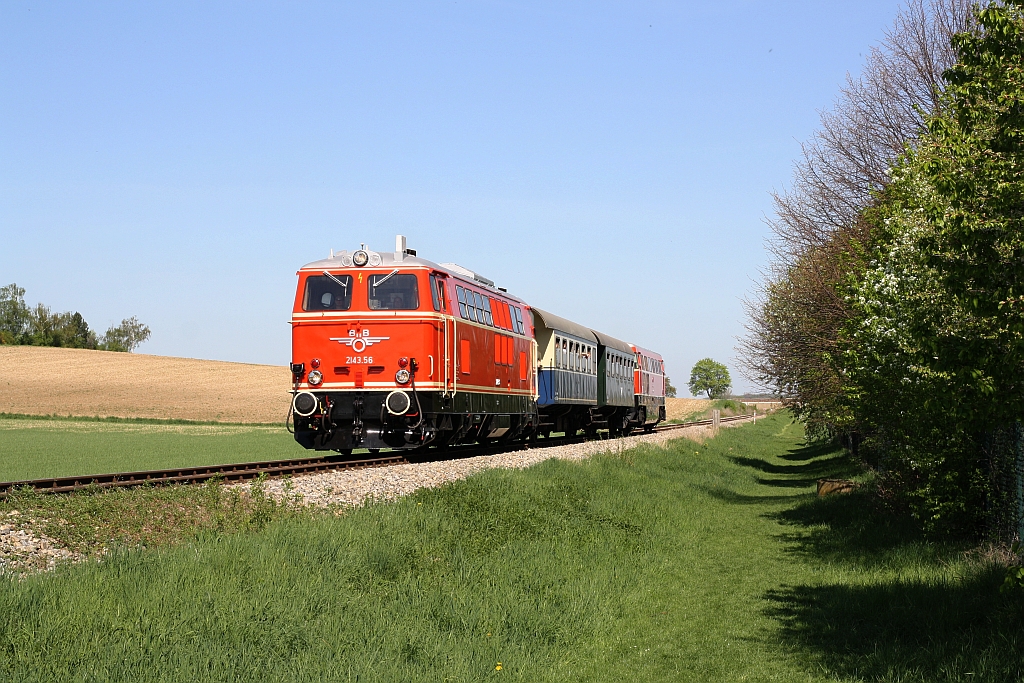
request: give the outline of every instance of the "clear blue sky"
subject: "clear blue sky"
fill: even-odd
[[[739,392],[750,387],[736,372],[734,347],[743,327],[742,301],[766,263],[764,217],[772,211],[769,190],[787,185],[800,144],[817,126],[818,110],[830,106],[847,72],[856,72],[897,12],[897,1],[821,2],[579,2],[40,3],[11,0],[0,4],[0,285],[15,282],[27,289],[26,300],[81,313],[98,331],[135,314],[154,331],[143,353],[273,364],[289,362],[289,313],[297,267],[360,243],[390,251],[398,232],[425,258],[468,266],[539,307],[664,353],[673,383],[683,388],[693,362],[705,356],[728,362]]]

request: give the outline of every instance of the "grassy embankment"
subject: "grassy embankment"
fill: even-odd
[[[369,506],[342,516],[268,513],[249,533],[206,532],[168,548],[116,552],[105,561],[60,568],[56,573],[0,584],[0,680],[234,680],[469,681],[505,677],[528,681],[761,680],[1011,681],[1023,679],[1024,598],[999,595],[1000,570],[953,547],[926,544],[906,525],[874,511],[863,493],[818,500],[811,494],[815,477],[856,474],[841,454],[802,445],[800,427],[781,414],[722,434],[702,446],[679,440],[669,450],[642,449],[580,463],[550,461],[523,472],[494,470],[392,503]],[[18,503],[24,507],[51,505],[30,496]]]
[[[307,455],[282,425],[250,425],[170,420],[131,419],[49,418],[0,415],[0,481],[198,466],[217,464],[284,459]]]

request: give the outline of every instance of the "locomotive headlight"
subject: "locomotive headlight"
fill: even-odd
[[[408,370],[403,368],[397,371],[395,377],[397,383],[402,384],[407,384],[410,380],[411,376]]]
[[[369,256],[367,252],[363,250],[358,250],[352,255],[353,264],[358,267],[362,267],[366,265],[369,261]]]
[[[308,375],[307,380],[310,385],[316,386],[321,384],[323,380],[323,374],[318,370],[312,370]]]

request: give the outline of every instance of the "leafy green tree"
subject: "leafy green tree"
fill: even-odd
[[[677,395],[677,388],[671,384],[670,378],[667,375],[665,378],[665,396],[675,398]]]
[[[717,362],[710,358],[705,358],[697,362],[692,369],[688,386],[691,394],[695,396],[701,393],[706,393],[709,398],[719,398],[727,394],[731,386],[731,380],[728,370],[725,365]]]
[[[0,344],[14,344],[23,343],[23,338],[29,328],[30,312],[24,300],[25,289],[13,283],[0,289]]]
[[[121,321],[120,325],[110,327],[102,338],[99,348],[110,351],[127,352],[132,352],[141,344],[150,338],[151,332],[149,327],[139,322],[137,317],[133,316]]]
[[[81,314],[77,312],[52,313],[48,307],[39,303],[35,308],[30,309],[29,322],[29,330],[26,336],[28,343],[33,345],[78,348],[89,348],[93,349],[97,347],[97,339],[95,333],[91,330]]]
[[[885,469],[884,487],[899,494],[929,529],[971,534],[982,531],[993,485],[985,436],[1024,415],[1024,170],[1024,26],[1024,4],[1017,0],[988,5],[977,13],[979,30],[954,38],[960,59],[946,74],[946,91],[937,113],[928,119],[926,132],[894,168],[875,215],[876,239],[866,271],[851,282],[849,298],[855,312],[843,333],[847,349],[844,356],[847,399],[871,435],[868,443]]]

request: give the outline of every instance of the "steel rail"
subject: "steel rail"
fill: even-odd
[[[531,449],[555,447],[588,441],[586,436],[566,436],[540,440],[503,444],[470,445],[424,451],[390,452],[352,460],[342,460],[337,456],[324,456],[272,461],[241,463],[184,468],[50,478],[4,482],[0,482],[0,500],[19,489],[28,488],[41,493],[68,493],[93,488],[121,488],[155,485],[198,483],[217,478],[225,481],[238,482],[255,479],[260,476],[275,477],[306,474],[339,469],[359,469],[390,466],[417,462],[459,459]],[[661,432],[712,424],[712,419],[684,423],[660,425],[651,431]],[[749,419],[750,416],[720,417],[720,422]]]

